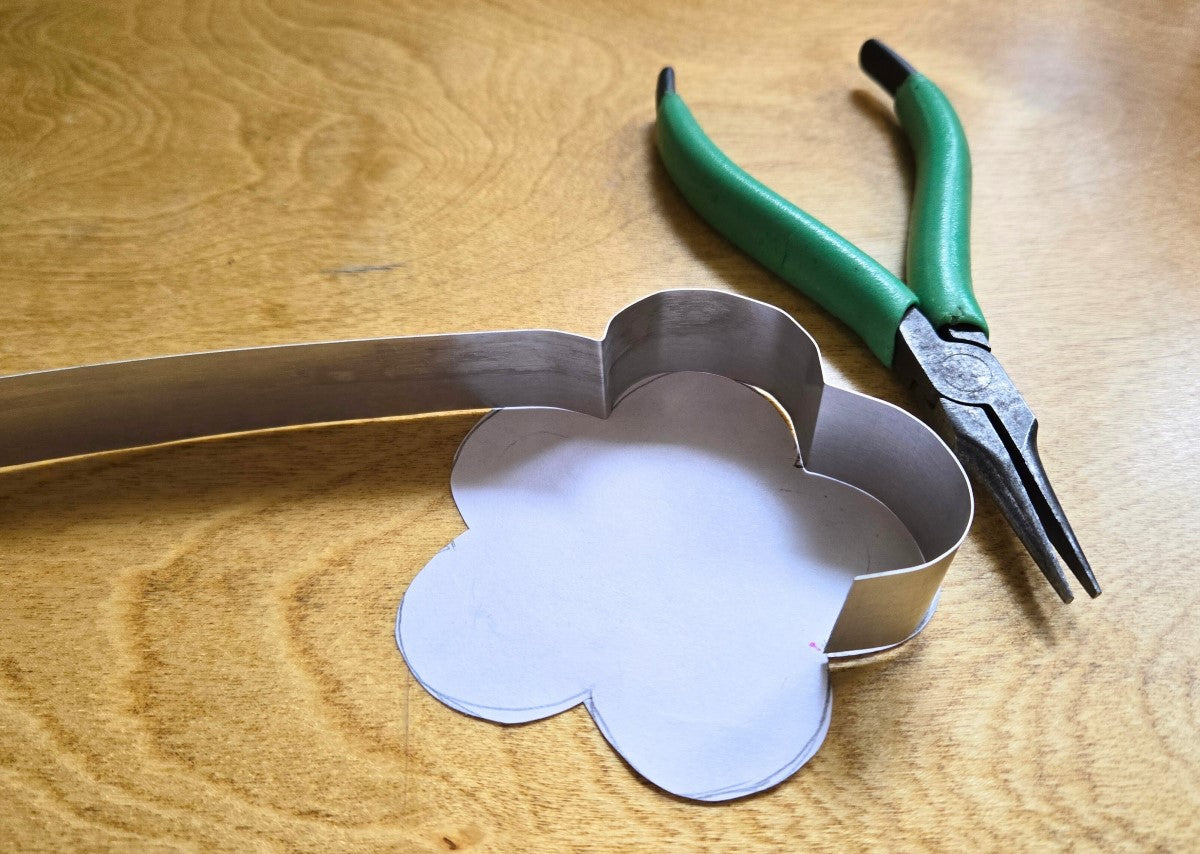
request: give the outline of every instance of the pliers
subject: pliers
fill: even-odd
[[[1064,603],[1074,598],[1056,552],[1091,597],[1100,595],[1100,587],[1053,490],[1037,452],[1037,421],[989,346],[987,323],[973,293],[969,259],[970,156],[958,116],[940,89],[884,44],[873,38],[861,46],[860,67],[892,96],[899,121],[915,153],[916,178],[906,263],[907,285],[857,247],[744,172],[710,142],[675,89],[675,74],[668,66],[659,75],[656,96],[656,145],[668,173],[692,208],[734,244],[848,324],[886,366],[892,367],[927,409],[930,422],[973,476],[990,491],[1010,524]]]

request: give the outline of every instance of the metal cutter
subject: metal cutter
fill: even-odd
[[[816,343],[785,312],[764,303],[714,290],[678,290],[653,293],[616,314],[601,340],[550,330],[517,330],[308,343],[159,357],[0,377],[0,468],[63,457],[229,433],[326,422],[510,406],[554,406],[605,418],[622,395],[650,377],[681,370],[720,374],[767,392],[788,415],[805,469],[848,484],[878,499],[908,530],[925,561],[913,567],[870,568],[855,577],[823,652],[832,656],[863,655],[898,644],[920,631],[932,616],[941,582],[972,521],[973,501],[965,472],[926,424],[890,404],[825,384]]]

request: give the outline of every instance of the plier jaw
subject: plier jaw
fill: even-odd
[[[1102,590],[1051,486],[1037,450],[1037,420],[990,347],[985,332],[969,328],[937,330],[916,307],[905,314],[898,329],[893,369],[928,409],[928,421],[955,452],[969,472],[992,494],[1001,510],[1053,588],[1065,603],[1075,598],[1059,558],[1093,599]]]

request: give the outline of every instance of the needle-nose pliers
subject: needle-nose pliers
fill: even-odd
[[[958,116],[940,89],[884,44],[873,38],[861,46],[860,67],[892,96],[898,119],[915,152],[916,178],[906,263],[907,285],[851,243],[750,176],[730,160],[706,136],[675,89],[674,69],[663,68],[656,88],[656,144],[669,175],[692,207],[733,243],[849,325],[884,364],[894,369],[929,409],[931,422],[970,472],[992,493],[1011,526],[1064,602],[1074,599],[1056,552],[1092,598],[1101,594],[1099,584],[1051,487],[1036,449],[1037,420],[990,349],[987,323],[973,293],[969,260],[970,156]]]

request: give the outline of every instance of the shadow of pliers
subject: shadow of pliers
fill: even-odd
[[[1067,603],[1074,598],[1059,557],[1091,597],[1101,594],[1099,585],[1053,490],[1037,452],[1037,421],[989,346],[987,324],[972,290],[969,259],[970,156],[959,118],[940,89],[879,40],[868,40],[860,51],[860,66],[893,97],[897,117],[915,152],[916,178],[906,262],[906,285],[857,247],[744,172],[707,138],[676,91],[674,70],[665,67],[658,78],[656,144],[669,175],[693,208],[733,243],[849,325],[884,364],[894,369],[926,408],[929,421],[977,480],[992,494],[1010,524],[1059,596]]]

